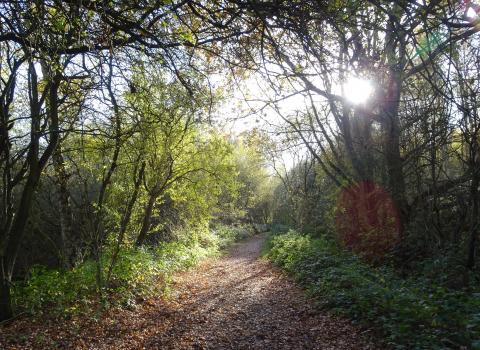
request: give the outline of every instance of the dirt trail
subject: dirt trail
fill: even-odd
[[[311,300],[307,300],[302,291],[270,264],[259,257],[265,236],[259,235],[246,242],[236,245],[228,256],[200,267],[178,277],[176,281],[176,296],[171,302],[173,324],[180,325],[170,332],[158,335],[151,344],[162,344],[164,348],[179,349],[187,348],[236,349],[370,349],[374,347],[359,336],[359,332],[346,322],[314,310]]]
[[[374,345],[368,341],[361,331],[345,321],[315,309],[312,303],[299,288],[269,263],[259,257],[265,235],[259,235],[233,247],[229,255],[219,259],[206,261],[193,269],[175,276],[172,294],[167,300],[152,300],[132,311],[125,310],[109,315],[95,324],[84,324],[71,327],[67,334],[49,334],[48,329],[43,335],[58,340],[53,343],[55,348],[96,349],[375,349]]]

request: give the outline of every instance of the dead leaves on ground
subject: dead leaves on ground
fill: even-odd
[[[280,272],[258,257],[264,237],[257,236],[235,247],[229,255],[218,260],[204,262],[196,268],[175,276],[171,297],[164,299],[158,298],[145,301],[133,310],[111,309],[98,320],[84,316],[66,320],[22,318],[0,329],[0,348],[13,349],[374,349],[375,345],[369,342],[361,332],[346,321],[315,309],[314,304],[305,297],[304,293]]]

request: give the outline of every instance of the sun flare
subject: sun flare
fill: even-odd
[[[477,12],[473,7],[469,7],[466,12],[466,17],[469,19],[476,19],[478,16]]]
[[[366,102],[373,93],[373,86],[371,82],[365,79],[360,78],[356,77],[351,77],[343,84],[343,93],[345,98],[354,104],[361,104]]]

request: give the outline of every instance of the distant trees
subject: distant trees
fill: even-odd
[[[251,131],[242,133],[238,137],[234,142],[235,151],[234,156],[238,173],[237,177],[237,181],[240,187],[238,196],[234,202],[237,208],[241,210],[240,217],[250,223],[256,223],[265,224],[271,222],[271,194],[273,189],[271,181],[271,176],[267,169],[267,162],[265,154],[265,148],[268,141],[262,133],[255,129]]]

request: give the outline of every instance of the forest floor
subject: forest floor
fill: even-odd
[[[258,235],[233,246],[229,253],[222,258],[206,260],[193,269],[175,275],[170,296],[166,298],[157,298],[145,301],[133,310],[112,310],[97,320],[77,318],[60,322],[48,319],[41,320],[21,319],[0,330],[0,346],[9,349],[187,349],[378,349],[366,333],[346,320],[336,317],[316,308],[314,302],[305,296],[304,292],[279,270],[259,256],[266,235]]]

